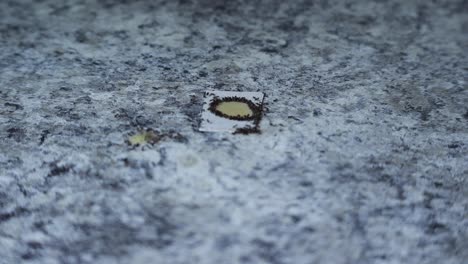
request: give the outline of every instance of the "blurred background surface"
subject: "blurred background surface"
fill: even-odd
[[[426,263],[465,264],[468,258],[468,1],[190,1],[57,1],[0,0],[0,263],[213,263],[305,263]],[[259,135],[237,135],[197,132],[203,94],[205,90],[258,91],[266,93],[264,116]],[[148,144],[133,146],[127,143],[130,138],[149,129]]]

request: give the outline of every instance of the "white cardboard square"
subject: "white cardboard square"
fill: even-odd
[[[213,113],[209,110],[210,104],[213,99],[217,97],[221,99],[227,97],[240,97],[249,100],[258,105],[263,105],[264,95],[262,92],[244,92],[222,91],[207,91],[204,98],[203,111],[201,116],[202,120],[199,130],[205,132],[229,132],[233,133],[240,128],[255,127],[255,120],[251,120],[243,121],[233,120],[226,118],[218,116]]]

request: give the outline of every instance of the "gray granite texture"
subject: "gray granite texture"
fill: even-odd
[[[183,0],[179,1],[73,0],[0,0],[0,264],[116,263],[199,264],[253,263],[292,264],[330,263],[337,264],[371,263],[468,264],[468,2],[464,0],[428,1],[245,1]],[[267,96],[260,134],[238,135],[197,132],[204,90],[263,91]],[[154,129],[154,145],[130,146],[125,141],[143,129]]]

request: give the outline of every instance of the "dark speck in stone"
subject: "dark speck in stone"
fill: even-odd
[[[43,144],[50,133],[50,131],[46,129],[41,133],[41,135],[39,145],[42,145]]]
[[[318,116],[322,115],[322,114],[321,110],[317,108],[318,109],[314,109],[313,111],[313,115],[317,117]]]
[[[22,207],[17,207],[14,211],[6,213],[0,213],[0,223],[4,221],[7,221],[15,217],[19,217],[29,212],[28,210]]]
[[[302,121],[300,119],[294,116],[288,116],[289,119],[292,119],[298,121]]]
[[[67,165],[58,165],[55,162],[50,164],[50,171],[48,175],[48,177],[53,177],[58,176],[64,174],[68,172],[72,169],[72,167]]]
[[[7,130],[8,134],[8,138],[12,138],[17,142],[21,142],[25,137],[25,130],[21,128],[15,127],[11,128],[10,128]]]
[[[300,186],[307,187],[313,186],[313,182],[309,181],[302,181],[298,184],[300,184]]]
[[[61,91],[72,91],[72,88],[63,86],[58,89]]]
[[[302,217],[298,215],[291,215],[290,217],[293,223],[299,223],[302,219]]]
[[[468,120],[468,110],[466,110],[465,115],[464,113],[463,117]]]
[[[36,257],[36,256],[33,252],[29,252],[29,251],[21,255],[21,258],[25,260],[30,260]]]
[[[433,222],[429,224],[426,230],[427,233],[432,234],[437,234],[445,231],[448,230],[447,226],[441,223],[437,222]]]
[[[75,33],[75,37],[76,41],[80,43],[84,43],[89,41],[88,37],[86,36],[86,32],[82,30],[77,30]]]
[[[38,249],[42,248],[42,244],[38,242],[32,241],[27,243],[28,247],[32,248],[33,249]]]
[[[11,103],[7,102],[8,103],[3,104],[8,107],[14,108],[14,111],[18,110],[22,110],[24,109],[23,106],[22,106],[19,104],[15,103]]]

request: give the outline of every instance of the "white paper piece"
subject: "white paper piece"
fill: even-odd
[[[243,92],[221,91],[207,91],[204,96],[204,100],[203,111],[201,116],[202,120],[199,130],[206,132],[235,132],[239,129],[246,128],[252,128],[258,125],[259,120],[234,120],[214,114],[213,112],[209,110],[211,104],[215,98],[224,99],[222,98],[233,97],[244,98],[261,107],[263,103],[264,98],[264,94],[261,92]]]

